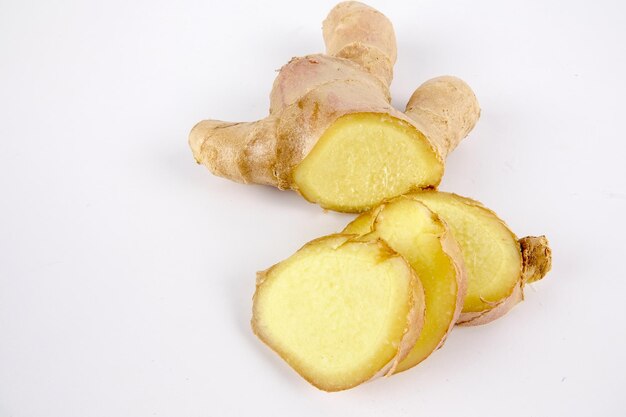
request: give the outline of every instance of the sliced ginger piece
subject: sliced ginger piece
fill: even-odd
[[[375,377],[391,373],[406,355],[417,339],[424,317],[424,295],[419,279],[408,263],[381,241],[355,241],[353,235],[331,235],[310,242],[289,258],[259,274],[253,305],[252,328],[259,338],[282,357],[289,365],[314,386],[326,391],[336,391],[351,388]]]
[[[347,212],[363,211],[374,206],[384,200],[407,192],[416,188],[423,188],[438,184],[443,173],[443,163],[428,140],[414,127],[408,123],[385,114],[375,113],[356,113],[343,116],[333,123],[324,133],[306,157],[293,171],[293,180],[297,190],[307,199],[329,209]]]
[[[417,272],[424,289],[426,304],[426,314],[423,328],[417,341],[407,357],[399,363],[395,372],[401,372],[416,365],[425,359],[435,350],[442,345],[447,335],[457,321],[462,308],[466,285],[465,271],[460,250],[443,222],[422,203],[409,197],[399,197],[372,210],[361,215],[346,227],[342,233],[355,233],[368,238],[381,238],[387,242],[391,248],[403,256]]]
[[[503,315],[523,299],[523,287],[525,283],[540,279],[550,270],[551,260],[551,252],[545,237],[528,237],[519,240],[496,214],[476,201],[450,193],[431,191],[411,193],[410,196],[422,202],[444,220],[461,248],[468,277],[468,287],[459,324],[474,325],[487,323]]]
[[[516,237],[500,219],[491,211],[487,209],[477,202],[452,194],[439,192],[412,193],[412,197],[421,201],[446,221],[459,245],[461,246],[469,276],[468,288],[462,312],[478,312],[490,309],[495,304],[510,295],[519,281],[521,264],[521,255]]]

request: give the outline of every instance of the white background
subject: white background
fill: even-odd
[[[213,176],[194,162],[186,142],[189,129],[203,117],[235,121],[264,118],[275,71],[293,56],[322,51],[321,23],[334,1],[45,1],[0,0],[0,417],[240,416],[253,414],[279,416],[459,416],[482,415],[537,416],[617,416],[626,414],[625,238],[626,184],[624,121],[626,89],[626,8],[623,1],[371,1],[395,23],[399,52],[392,92],[400,109],[418,84],[442,73],[461,76],[476,90],[483,116],[469,138],[449,159],[442,189],[474,197],[499,213],[519,235],[546,233],[554,250],[554,268],[547,278],[528,289],[526,300],[503,319],[483,327],[455,329],[445,347],[416,369],[342,393],[326,394],[311,387],[251,334],[249,327],[255,272],[285,258],[310,239],[341,229],[353,217],[324,211],[289,192],[237,184]]]

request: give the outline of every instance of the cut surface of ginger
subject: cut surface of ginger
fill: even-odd
[[[463,308],[463,312],[479,312],[491,309],[511,294],[519,283],[522,260],[518,240],[503,222],[490,210],[473,200],[449,193],[430,191],[411,193],[411,198],[416,198],[440,216],[447,224],[461,249],[468,276],[468,286]]]
[[[354,242],[351,235],[333,235],[310,242],[289,258],[260,274],[254,299],[252,326],[257,335],[303,377],[318,388],[328,391],[335,391],[350,388],[389,371],[415,341],[423,315],[423,293],[417,277],[406,261],[381,242]]]
[[[423,204],[410,198],[400,197],[360,216],[347,226],[343,233],[355,233],[367,237],[384,239],[393,250],[404,256],[417,273],[424,288],[426,307],[424,325],[416,343],[406,358],[399,363],[396,372],[400,372],[415,366],[426,358],[440,346],[458,318],[463,301],[465,286],[465,278],[460,251],[442,221]]]
[[[426,138],[416,129],[408,123],[386,114],[372,113],[353,113],[338,118],[325,132],[306,157],[293,171],[293,179],[299,192],[307,199],[329,209],[348,212],[360,212],[372,208],[383,200],[414,190],[438,185],[443,174],[443,165],[438,155]]]

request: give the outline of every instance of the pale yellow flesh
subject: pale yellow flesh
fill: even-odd
[[[395,357],[407,326],[407,318],[412,305],[412,272],[406,261],[387,250],[381,250],[381,245],[370,242],[346,242],[347,237],[331,238],[314,241],[289,258],[269,270],[265,279],[259,286],[255,295],[253,324],[258,335],[309,382],[324,390],[332,391],[350,388],[373,377]]]
[[[481,312],[492,308],[511,294],[520,280],[521,255],[517,239],[500,219],[494,213],[472,200],[448,193],[425,191],[427,192],[412,193],[411,197],[421,201],[444,220],[461,248],[468,275],[468,287],[462,312]]]
[[[412,126],[407,123],[386,114],[370,113],[355,113],[340,117],[326,131],[306,157],[294,170],[293,179],[299,192],[307,199],[329,209],[348,212],[360,212],[370,209],[385,199],[400,195],[414,189],[418,189],[439,185],[443,171],[443,164],[426,138]]]
[[[423,286],[426,303],[426,311],[424,325],[417,341],[407,357],[399,363],[396,372],[400,372],[415,366],[431,354],[440,344],[447,334],[455,315],[458,291],[457,278],[457,271],[452,260],[442,247],[441,239],[445,231],[444,225],[421,203],[409,199],[401,198],[388,203],[377,213],[368,212],[361,215],[346,227],[343,233],[354,233],[371,237],[381,237],[397,252],[406,258],[417,273]]]

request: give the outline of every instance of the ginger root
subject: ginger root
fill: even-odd
[[[268,118],[253,122],[233,123],[211,120],[200,121],[191,131],[189,141],[195,160],[217,175],[242,183],[268,184],[283,189],[293,189],[310,201],[329,209],[348,212],[360,212],[370,209],[386,199],[414,190],[438,186],[444,171],[444,159],[472,129],[479,116],[479,106],[471,89],[458,78],[446,76],[427,81],[414,92],[404,114],[391,106],[389,88],[396,59],[396,42],[392,24],[383,14],[364,4],[350,1],[338,4],[322,24],[326,53],[294,58],[279,71],[270,95],[270,109]]]
[[[338,234],[325,237],[310,242],[292,256],[258,275],[257,286],[253,301],[252,328],[259,338],[282,357],[289,365],[314,386],[326,391],[344,390],[380,376],[391,374],[413,346],[420,332],[424,315],[424,293],[419,279],[408,263],[380,240],[358,241],[351,235]]]
[[[403,113],[392,107],[389,89],[397,54],[394,30],[389,20],[375,9],[350,0],[334,7],[322,25],[326,53],[294,58],[279,70],[270,94],[269,116],[259,121],[235,123],[204,119],[191,130],[189,141],[195,160],[217,175],[242,183],[258,183],[296,191],[308,200],[331,210],[362,213],[339,234],[322,237],[306,244],[291,257],[258,274],[253,303],[252,326],[254,333],[312,385],[329,392],[351,388],[377,377],[402,372],[422,362],[444,343],[454,325],[481,325],[502,316],[523,299],[524,285],[543,278],[551,266],[551,252],[545,236],[517,238],[497,215],[478,202],[453,194],[435,191],[443,176],[445,159],[472,130],[481,112],[471,87],[458,78],[447,76],[430,79],[414,91]]]

